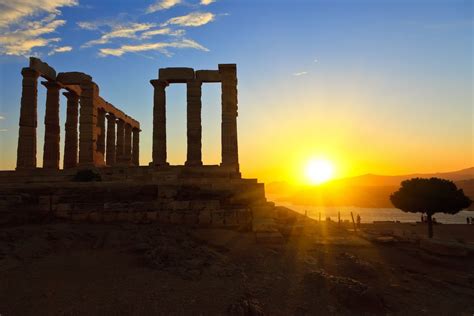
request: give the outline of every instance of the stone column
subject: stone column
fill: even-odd
[[[58,83],[46,81],[41,83],[47,88],[45,119],[44,122],[45,126],[44,137],[43,164],[43,168],[59,169],[60,151],[60,134],[59,111],[59,91],[61,87]]]
[[[154,87],[154,97],[153,120],[153,136],[152,165],[157,166],[161,166],[168,165],[167,161],[166,130],[166,96],[165,89],[168,85],[167,81],[161,80],[150,80],[150,82]]]
[[[132,140],[132,128],[130,124],[125,124],[124,139],[124,148],[123,161],[126,165],[130,165],[131,164]]]
[[[222,87],[222,115],[221,132],[222,154],[222,166],[228,166],[235,167],[237,172],[239,170],[238,155],[237,130],[237,85],[236,64],[219,64],[219,72],[221,77]]]
[[[105,124],[105,116],[106,112],[102,109],[99,109],[97,115],[98,113],[97,120],[97,134],[98,132],[97,139],[97,151],[99,156],[101,156],[101,160],[103,161],[105,157],[105,139],[106,135]]]
[[[125,124],[123,120],[119,119],[117,121],[117,134],[116,153],[116,159],[118,163],[123,162],[124,158],[123,159],[124,153],[124,143],[125,129],[124,131]]]
[[[21,72],[23,77],[22,84],[22,90],[20,114],[19,125],[19,131],[17,153],[17,160],[16,169],[32,169],[36,168],[36,139],[37,117],[37,80],[39,76],[38,72],[30,68],[23,68]]]
[[[106,164],[110,166],[111,166],[115,165],[116,161],[116,127],[115,129],[116,123],[116,118],[114,114],[112,113],[108,113],[107,117],[106,115],[107,121],[107,131],[106,154]]]
[[[202,146],[201,141],[202,136],[201,115],[201,88],[202,82],[197,80],[187,81],[187,160],[185,164],[187,166],[198,166],[202,165],[202,154],[201,150]]]
[[[62,94],[67,97],[67,110],[65,128],[65,138],[64,151],[63,168],[66,169],[77,167],[78,153],[78,105],[79,97],[76,93],[72,92],[66,92]]]
[[[84,166],[104,166],[103,156],[99,155],[97,149],[97,137],[98,139],[97,123],[98,109],[95,102],[98,98],[99,92],[98,86],[92,81],[85,81],[81,83],[80,112],[80,117],[79,119],[80,123],[79,130],[80,134],[79,139],[79,165]]]
[[[133,128],[132,132],[133,136],[132,155],[132,163],[137,166],[139,166],[139,137],[140,129],[136,128]]]

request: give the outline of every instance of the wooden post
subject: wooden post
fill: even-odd
[[[353,213],[351,212],[352,221],[353,223],[354,231],[357,232],[357,228],[355,223]]]

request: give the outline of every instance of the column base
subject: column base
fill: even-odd
[[[202,161],[186,161],[185,164],[185,166],[190,167],[194,167],[201,166],[203,165]]]
[[[162,163],[157,163],[151,162],[150,161],[149,166],[154,167],[166,167],[170,165],[168,162]]]

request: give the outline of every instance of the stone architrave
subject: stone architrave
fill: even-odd
[[[41,83],[47,88],[46,105],[46,111],[44,123],[45,125],[43,160],[43,168],[54,169],[59,169],[60,153],[60,131],[59,108],[59,91],[61,87],[58,83],[47,81]]]
[[[125,138],[124,140],[125,134],[125,124],[123,120],[119,119],[117,121],[117,132],[116,153],[116,159],[118,163],[120,163],[124,161],[124,146]]]
[[[40,73],[30,68],[23,68],[21,73],[23,77],[22,82],[22,90],[20,114],[19,125],[19,132],[17,152],[17,160],[16,169],[32,169],[36,168],[36,150],[37,136],[36,132],[37,126],[37,80],[40,74]]]
[[[132,131],[133,136],[132,151],[132,162],[135,166],[139,166],[139,142],[140,130],[137,128],[133,128]]]
[[[168,81],[157,79],[159,80],[150,80],[150,82],[154,88],[154,97],[153,120],[153,136],[152,165],[157,166],[164,166],[168,165],[167,160],[167,155],[166,124],[166,96],[165,89],[168,85]]]
[[[202,142],[201,107],[201,88],[202,84],[201,81],[195,80],[191,80],[187,82],[187,160],[185,164],[187,166],[198,166],[202,165]]]
[[[238,156],[237,125],[237,85],[236,64],[219,64],[219,69],[222,85],[222,115],[221,132],[222,154],[222,165],[236,168],[236,172],[239,169]]]
[[[73,168],[77,166],[78,154],[78,107],[79,97],[76,93],[70,92],[66,92],[62,94],[67,97],[67,110],[65,128],[65,138],[64,151],[63,168],[66,169]]]
[[[112,113],[108,113],[107,117],[106,115],[107,121],[107,128],[106,151],[106,163],[108,166],[112,166],[116,164],[116,118],[114,114]]]
[[[124,135],[124,147],[123,162],[128,165],[131,164],[132,155],[132,128],[130,124],[125,124]]]

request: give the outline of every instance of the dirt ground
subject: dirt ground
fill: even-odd
[[[256,244],[253,233],[216,229],[188,229],[158,224],[100,224],[49,222],[0,229],[0,315],[143,315],[166,314],[292,315],[420,315],[474,315],[474,256],[460,258],[435,256],[427,253],[412,243],[377,244],[358,237],[334,224],[308,224],[302,232],[290,234],[283,245]]]

